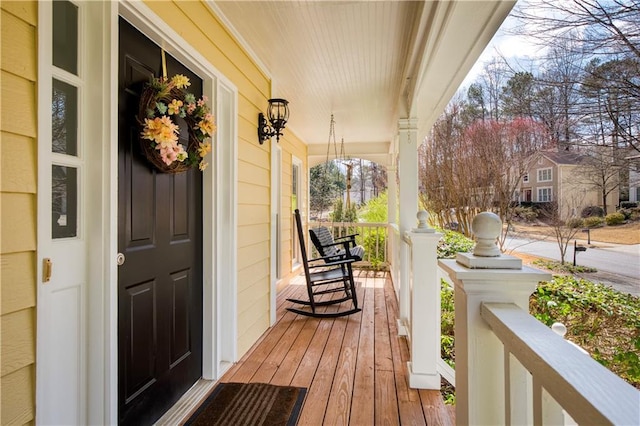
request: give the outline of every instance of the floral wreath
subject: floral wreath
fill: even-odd
[[[141,139],[141,145],[146,158],[160,171],[166,173],[180,173],[192,168],[198,167],[200,171],[204,171],[209,164],[203,159],[211,150],[211,144],[207,139],[211,137],[216,129],[213,116],[207,104],[207,97],[203,96],[196,101],[195,95],[184,90],[191,84],[186,76],[178,74],[169,79],[165,77],[153,78],[146,84],[142,93],[139,108],[138,120],[142,126]],[[181,145],[178,138],[180,129],[176,122],[176,117],[184,118],[188,128],[188,147]]]

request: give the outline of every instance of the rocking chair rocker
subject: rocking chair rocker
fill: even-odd
[[[322,318],[332,318],[350,315],[362,311],[358,306],[355,283],[351,264],[356,260],[352,258],[331,258],[323,257],[312,259],[307,259],[304,235],[299,210],[295,209],[295,216],[307,288],[308,300],[288,299],[288,301],[310,307],[310,310],[306,310],[294,308],[287,308],[290,312],[306,316]],[[351,300],[353,308],[347,310],[323,312],[318,312],[317,307],[337,304]],[[343,291],[342,297],[326,300],[317,300],[320,296]],[[345,249],[348,249],[348,242],[345,242]]]

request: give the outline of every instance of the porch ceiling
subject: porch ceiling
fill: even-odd
[[[337,143],[344,137],[347,154],[387,164],[396,150],[394,144],[398,120],[410,114],[418,119],[419,137],[424,136],[447,103],[511,9],[515,1],[216,1],[209,4],[226,23],[272,79],[272,96],[289,100],[291,113],[288,128],[308,144],[310,165],[326,160],[330,115],[335,115]]]

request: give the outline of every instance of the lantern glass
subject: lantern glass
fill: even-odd
[[[284,128],[285,125],[288,120],[289,112],[288,105],[288,101],[284,99],[270,99],[267,114],[269,120],[274,128],[280,129]]]

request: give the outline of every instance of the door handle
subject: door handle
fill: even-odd
[[[43,282],[46,283],[50,281],[51,280],[52,270],[52,262],[50,258],[44,258],[43,261]]]
[[[116,258],[116,262],[118,266],[120,266],[124,264],[126,259],[124,254],[122,253],[118,253]]]

